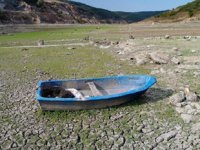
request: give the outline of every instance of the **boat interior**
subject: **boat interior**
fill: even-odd
[[[81,98],[79,99],[90,97],[103,96],[117,94],[122,93],[139,88],[145,85],[147,81],[147,79],[143,77],[120,77],[116,78],[112,78],[92,79],[72,80],[64,81],[51,81],[43,82],[41,85],[41,95],[42,97],[53,98]]]

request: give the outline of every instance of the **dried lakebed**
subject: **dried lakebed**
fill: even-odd
[[[146,96],[142,98],[140,103],[130,103],[118,108],[110,108],[99,110],[72,112],[65,113],[61,112],[57,114],[54,112],[49,112],[45,114],[38,112],[39,107],[37,102],[34,101],[35,93],[35,87],[33,83],[36,83],[41,77],[41,75],[36,76],[31,82],[17,80],[17,82],[21,85],[13,84],[13,79],[15,79],[15,74],[8,74],[1,71],[1,81],[4,81],[1,86],[1,99],[3,103],[1,112],[1,149],[82,149],[152,149],[160,149],[164,148],[169,149],[179,149],[194,148],[199,149],[200,136],[194,125],[190,129],[190,125],[185,125],[173,109],[169,106],[165,106],[162,102],[158,102],[159,98],[164,99],[170,95],[170,90],[154,88],[147,92]],[[51,115],[57,115],[58,118],[51,119]],[[159,95],[162,91],[163,97]],[[148,104],[148,100],[152,100]]]
[[[194,120],[183,120],[185,116],[178,113],[183,110],[187,116],[192,114],[187,114],[190,106],[194,111],[199,110],[198,106],[192,102],[186,100],[185,95],[181,95],[183,99],[172,105],[169,104],[177,93],[184,90],[186,86],[199,95],[199,85],[196,81],[200,80],[199,71],[199,57],[200,53],[199,44],[200,38],[191,37],[190,41],[181,37],[171,37],[167,40],[164,36],[153,38],[138,38],[119,41],[119,44],[98,44],[94,45],[105,49],[99,50],[92,54],[91,58],[100,58],[90,69],[94,72],[94,66],[98,66],[102,72],[96,72],[100,75],[110,75],[117,70],[122,73],[135,73],[122,70],[123,66],[123,61],[128,62],[132,67],[136,65],[143,67],[150,70],[151,74],[158,76],[158,84],[138,100],[116,107],[83,111],[70,112],[42,112],[38,104],[35,100],[35,91],[37,82],[42,79],[57,78],[56,75],[51,74],[51,68],[36,69],[31,65],[33,57],[38,57],[37,50],[31,48],[25,51],[16,51],[15,57],[5,53],[0,54],[6,57],[4,65],[1,61],[2,69],[0,73],[0,117],[0,149],[83,149],[200,149],[200,132],[199,123],[200,115],[197,113]],[[62,60],[61,55],[65,54],[65,58],[70,57],[74,60],[83,65],[91,64],[90,61],[84,64],[87,60],[78,61],[74,57],[72,50],[68,51],[66,46],[66,50],[62,53],[58,51],[56,57]],[[115,54],[117,59],[122,59],[120,63],[113,66],[113,62],[109,64],[110,58],[100,53],[108,53]],[[140,52],[144,52],[147,58],[144,63],[137,63],[137,60],[141,61],[139,57]],[[19,66],[12,64],[9,60],[14,61],[19,58],[17,62],[22,64],[22,68],[18,68]],[[58,61],[53,59],[54,53],[47,51],[51,61]],[[97,63],[103,58],[107,58],[106,65]],[[172,61],[174,57],[180,60],[180,64]],[[165,63],[158,63],[159,59],[166,59]],[[49,59],[42,57],[36,61],[42,62],[41,59],[46,59],[47,63]],[[81,75],[84,76],[84,72],[89,72],[91,77],[90,70],[84,70]],[[158,52],[156,56],[151,56],[154,51]],[[174,100],[181,99],[180,93]],[[102,67],[108,67],[104,73]],[[14,65],[13,67],[7,66],[6,63]],[[118,69],[118,64],[122,65],[122,67]],[[53,64],[54,68],[58,64]],[[74,69],[74,74],[78,71]],[[39,49],[45,51],[45,48]],[[38,51],[40,55],[43,52]],[[110,70],[114,67],[116,70]],[[74,68],[70,71],[73,73]],[[78,47],[74,51],[78,51]],[[49,72],[45,71],[49,69]]]

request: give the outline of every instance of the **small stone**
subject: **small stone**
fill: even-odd
[[[115,121],[123,117],[123,114],[117,114],[119,115],[112,116],[111,119],[113,121]]]
[[[166,54],[155,52],[149,54],[150,58],[154,63],[159,64],[167,64],[169,61],[169,56]]]
[[[192,102],[191,105],[192,106],[196,108],[198,110],[200,110],[200,103],[194,102]]]
[[[179,49],[176,47],[173,48],[174,51],[178,51]]]
[[[175,94],[169,98],[169,100],[170,104],[177,106],[175,105],[178,103],[180,103],[184,101],[185,100],[185,96],[183,91],[180,92],[176,94]]]
[[[184,36],[183,38],[187,40],[189,40],[193,37],[189,36]]]
[[[145,129],[145,125],[143,124],[142,124],[137,128],[137,131],[141,132],[144,127]]]
[[[170,35],[165,35],[165,39],[170,39]]]
[[[160,73],[165,73],[166,71],[162,68],[160,68]]]
[[[12,141],[8,140],[7,140],[2,143],[4,144],[1,144],[1,148],[4,149],[11,149],[11,147],[13,143]]]
[[[44,44],[44,40],[39,40],[41,41],[38,41],[37,45],[38,43],[38,46],[43,46]]]
[[[126,53],[123,51],[120,51],[116,52],[120,55],[122,55]]]
[[[141,130],[143,131],[141,132],[146,134],[152,132],[152,129],[148,128],[144,128]]]
[[[196,50],[191,50],[192,53],[196,53]]]
[[[83,38],[85,39],[83,40],[89,41],[91,39],[89,38],[91,37],[87,36]]]
[[[137,65],[143,65],[149,62],[149,57],[148,59],[147,55],[143,54],[140,54],[135,56],[136,64]]]
[[[11,147],[14,148],[18,147],[17,143],[14,142]]]
[[[179,107],[176,107],[175,109],[179,114],[184,113],[184,109]]]
[[[30,49],[26,48],[22,48],[22,51],[28,51]]]
[[[174,70],[176,74],[177,73],[181,73],[182,70],[178,68]]]
[[[193,75],[196,77],[200,76],[200,72],[193,72]]]
[[[188,111],[187,109],[187,114],[196,115],[197,113],[195,109],[189,109]]]
[[[177,131],[171,131],[165,134],[164,135],[164,139],[168,141],[173,138],[177,135]]]
[[[181,103],[176,103],[176,107],[182,107]]]
[[[132,35],[129,35],[129,39],[134,39],[136,38]]]
[[[193,132],[200,131],[200,123],[197,123],[192,125],[192,130]]]
[[[184,87],[184,91],[185,95],[189,94],[190,90],[187,86],[185,89]]]
[[[155,74],[159,74],[161,72],[158,70],[153,70],[153,72],[152,70],[150,74],[155,75]]]
[[[181,117],[185,123],[190,123],[193,119],[193,115],[185,114],[181,114]]]
[[[193,109],[192,106],[189,105],[185,106],[186,111],[187,110],[189,110]]]
[[[196,95],[197,94],[188,90],[190,89],[186,88],[185,89],[185,93],[186,99],[187,101],[196,102],[198,101],[198,96]]]
[[[0,83],[0,87],[4,87],[5,85]]]
[[[113,45],[117,45],[121,42],[117,41],[113,43],[115,44]]]
[[[69,47],[66,49],[71,50],[77,49],[74,47]]]
[[[158,137],[157,136],[156,141],[158,143],[160,143],[164,141],[164,137],[162,135]]]
[[[175,64],[179,65],[181,63],[179,59],[175,57],[174,56],[171,60],[172,63]]]

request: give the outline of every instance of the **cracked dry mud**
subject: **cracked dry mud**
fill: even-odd
[[[175,107],[168,104],[169,97],[178,91],[183,90],[185,85],[193,86],[192,83],[199,79],[199,60],[200,48],[196,47],[196,51],[189,54],[185,52],[184,45],[185,41],[179,41],[180,37],[173,40],[165,39],[156,40],[155,38],[149,39],[143,38],[125,41],[119,41],[127,46],[122,48],[111,46],[111,53],[122,52],[116,56],[135,66],[134,60],[130,59],[139,51],[143,51],[147,53],[150,51],[166,52],[177,57],[181,57],[182,63],[179,65],[171,63],[165,64],[154,64],[150,61],[142,65],[151,70],[151,74],[158,76],[158,84],[139,99],[139,100],[128,103],[118,107],[113,107],[104,109],[70,112],[41,112],[39,105],[35,100],[35,86],[39,80],[52,78],[50,75],[37,70],[33,72],[25,71],[19,74],[12,70],[0,72],[0,130],[0,149],[4,150],[9,149],[34,149],[90,149],[150,149],[200,149],[200,131],[199,122],[200,117],[198,114],[196,120],[186,124],[182,119],[180,115],[176,112]],[[199,43],[200,39],[196,38],[192,44]],[[190,88],[198,90],[199,85]],[[174,50],[176,45],[180,51]],[[193,80],[189,77],[196,75]],[[174,40],[179,44],[173,44]]]
[[[4,81],[1,89],[3,100],[1,115],[1,149],[155,149],[153,148],[162,149],[173,149],[200,148],[199,145],[200,139],[198,132],[191,133],[191,128],[185,127],[180,119],[173,118],[169,118],[167,108],[163,108],[163,110],[155,110],[156,108],[154,103],[146,103],[146,99],[156,100],[155,95],[150,95],[160,91],[153,89],[147,92],[147,97],[143,97],[144,103],[139,104],[136,108],[132,107],[136,103],[130,103],[113,110],[112,109],[94,110],[90,111],[91,115],[83,115],[84,118],[78,117],[79,118],[74,117],[71,119],[60,119],[53,121],[46,116],[45,115],[37,116],[38,104],[34,99],[35,93],[35,85],[39,76],[29,82],[25,81],[18,81],[21,86],[16,86],[12,84],[15,74],[9,74],[1,73],[1,81]],[[164,91],[163,94],[169,94],[168,91]],[[176,115],[174,111],[172,115]],[[72,115],[73,112],[68,112]],[[107,116],[104,115],[106,111]],[[12,89],[15,91],[10,91]]]

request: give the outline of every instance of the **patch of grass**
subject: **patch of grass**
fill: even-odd
[[[112,30],[117,28],[117,25],[109,26],[111,25],[98,25],[100,26],[94,25],[86,25],[80,26],[76,25],[72,26],[69,25],[69,26],[60,27],[56,28],[44,28],[46,29],[39,28],[35,28],[35,31],[33,32],[27,32],[15,33],[4,35],[0,35],[0,46],[11,46],[32,45],[36,45],[36,42],[41,39],[46,41],[50,40],[54,40],[73,39],[82,39],[86,36],[90,35],[91,36],[95,36],[100,32],[104,32]]]
[[[14,49],[0,49],[0,56],[2,59],[0,60],[1,68],[2,69],[10,70],[14,70],[18,72],[22,72],[26,69],[33,71],[36,69],[48,73],[53,76],[61,78],[71,78],[75,77],[79,78],[88,77],[97,77],[109,75],[116,75],[120,73],[132,74],[133,73],[144,73],[149,72],[143,68],[136,67],[125,64],[118,61],[106,52],[98,49],[94,47],[78,47],[74,50],[68,50],[67,47],[52,47],[50,48],[31,48],[27,51],[22,51],[18,48]]]
[[[184,49],[182,52],[183,56],[196,56],[200,54],[200,53],[196,52],[197,53],[193,53],[191,48],[186,48],[188,49]]]
[[[5,70],[3,69],[10,70],[19,71],[23,70],[23,64],[20,62],[23,56],[22,55],[22,54],[19,49],[1,49],[0,47],[0,59],[1,57],[0,62],[0,70]]]

